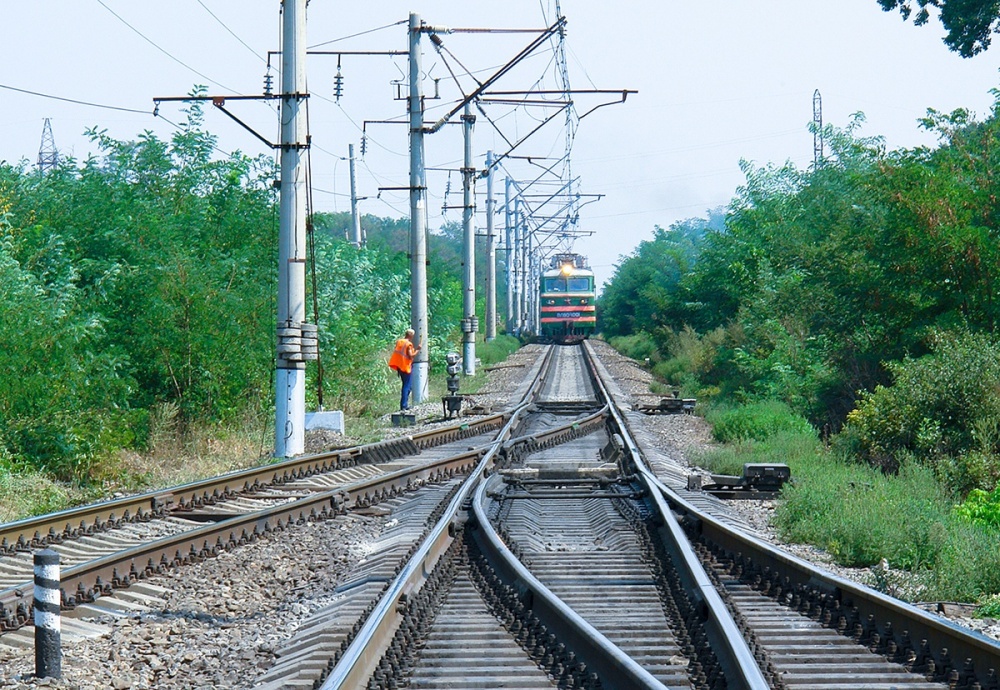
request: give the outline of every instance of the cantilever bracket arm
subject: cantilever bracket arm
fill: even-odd
[[[434,133],[441,129],[453,116],[478,97],[522,60],[532,53],[552,35],[563,29],[566,23],[566,17],[559,17],[555,24],[545,29],[519,53],[490,77],[483,82],[471,93],[467,95],[451,110],[430,127],[425,127],[424,131],[428,133]]]
[[[154,115],[158,113],[160,102],[176,102],[211,101],[213,105],[249,132],[271,149],[289,149],[293,148],[302,149],[309,148],[310,144],[274,144],[266,138],[225,108],[226,100],[264,100],[264,101],[290,98],[300,100],[308,98],[309,93],[292,93],[278,95],[266,94],[259,96],[251,95],[207,96],[157,97],[153,99],[155,104]]]
[[[583,114],[579,116],[579,120],[581,120],[598,109],[606,106],[625,103],[629,94],[637,93],[637,90],[621,89],[621,96],[620,100],[606,102],[595,106],[590,109]]]
[[[261,141],[271,149],[277,149],[282,147],[271,142],[237,117],[225,108],[225,98],[214,98],[212,101],[213,105],[226,115]]]

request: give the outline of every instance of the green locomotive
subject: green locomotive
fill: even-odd
[[[595,296],[595,280],[593,271],[589,268],[586,257],[572,253],[560,253],[551,257],[550,269],[542,272],[539,293],[540,337],[544,340],[562,343],[580,342],[596,330]]]

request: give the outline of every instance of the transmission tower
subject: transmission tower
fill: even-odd
[[[44,123],[37,163],[39,170],[44,173],[53,168],[58,164],[59,155],[55,145],[49,118],[45,118]]]
[[[814,169],[818,169],[822,163],[824,156],[824,146],[822,130],[823,125],[822,116],[822,101],[820,91],[816,89],[813,95],[813,113],[814,135]]]

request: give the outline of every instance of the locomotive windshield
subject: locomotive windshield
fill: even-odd
[[[591,283],[589,277],[572,277],[568,278],[558,277],[552,278],[545,278],[544,281],[543,291],[547,293],[558,292],[588,292],[592,291]]]

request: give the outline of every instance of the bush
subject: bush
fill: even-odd
[[[780,433],[815,434],[808,421],[794,413],[787,404],[776,401],[760,401],[733,408],[718,408],[709,412],[706,417],[713,427],[713,435],[719,442],[763,441]]]
[[[21,468],[15,470],[6,464],[4,457],[0,453],[0,523],[11,521],[34,515],[38,515],[56,511],[69,507],[71,500],[71,495],[67,488],[57,483],[42,473],[33,470]]]
[[[519,349],[520,345],[520,341],[515,337],[509,335],[501,334],[496,336],[494,340],[477,344],[477,356],[483,366],[489,366],[495,364],[504,360]]]
[[[648,333],[640,332],[634,335],[614,337],[610,339],[609,343],[614,349],[628,357],[641,363],[648,358],[652,364],[660,360],[660,354],[655,339]]]
[[[874,391],[864,394],[858,406],[848,415],[846,447],[872,465],[891,471],[898,469],[898,456],[908,453],[936,468],[952,489],[963,492],[975,487],[988,488],[995,485],[999,469],[995,458],[1000,452],[1000,356],[1000,346],[986,335],[963,332],[937,332],[933,338],[931,354],[887,365],[896,379],[891,386],[877,386]]]
[[[940,488],[931,469],[913,460],[903,462],[897,475],[887,475],[877,469],[851,462],[826,450],[814,433],[780,432],[763,441],[743,442],[712,450],[697,458],[698,463],[717,473],[739,474],[743,463],[783,461],[791,467],[792,483],[785,486],[773,520],[782,536],[789,541],[812,544],[829,552],[839,564],[861,567],[874,566],[884,558],[893,569],[909,570],[905,590],[891,580],[873,583],[901,597],[974,602],[1000,590],[1000,530],[983,528],[955,515],[950,494]]]
[[[980,489],[975,489],[970,492],[963,503],[955,507],[955,514],[971,523],[992,529],[1000,529],[1000,485],[989,493]]]
[[[821,461],[797,469],[794,484],[785,488],[782,494],[784,499],[776,511],[775,521],[783,535],[793,541],[812,543],[829,551],[840,563],[851,566],[872,566],[885,557],[892,567],[919,570],[937,566],[951,524],[949,504],[930,471],[915,464],[904,465],[898,477],[887,477],[877,470],[843,462],[827,454]]]

